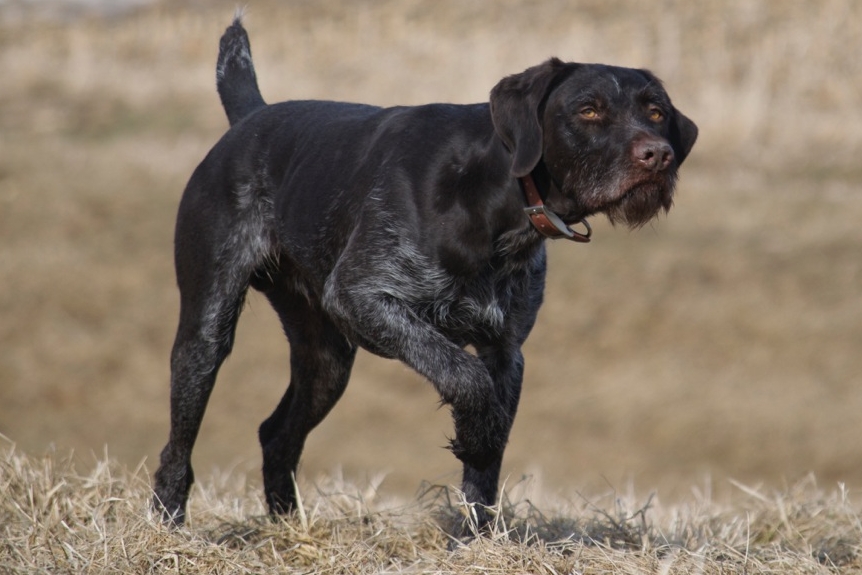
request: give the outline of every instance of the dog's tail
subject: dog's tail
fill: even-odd
[[[266,105],[259,90],[252,60],[248,36],[242,25],[242,15],[238,13],[233,22],[221,38],[216,73],[217,90],[231,126],[254,111]]]

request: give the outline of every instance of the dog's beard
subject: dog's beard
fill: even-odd
[[[632,229],[640,228],[663,212],[668,212],[672,205],[676,176],[675,172],[653,175],[652,176],[635,178],[624,176],[605,186],[580,186],[567,178],[565,186],[575,197],[579,197],[585,211],[589,213],[604,213],[612,224],[623,224]],[[583,189],[594,189],[593,193],[584,194]],[[577,195],[577,189],[582,192]]]
[[[612,224],[622,223],[632,229],[640,228],[663,212],[667,213],[673,204],[673,181],[667,182],[648,181],[628,188],[619,199],[611,203],[603,210]]]

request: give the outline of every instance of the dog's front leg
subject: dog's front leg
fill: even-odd
[[[507,411],[509,427],[498,431],[505,446],[517,410],[523,378],[524,366],[523,357],[519,349],[505,347],[479,348],[479,356],[487,368],[494,382],[494,389],[501,405]],[[503,453],[501,449],[497,457],[484,467],[477,467],[468,460],[464,460],[462,488],[467,500],[479,504],[474,508],[478,529],[484,529],[490,524],[491,518],[487,509],[496,503],[497,493]],[[456,430],[460,433],[459,417],[465,416],[454,410]],[[464,535],[470,535],[469,530],[465,530]]]
[[[470,485],[464,490],[470,502],[488,506],[494,503],[500,464],[514,413],[509,392],[500,391],[485,362],[449,340],[434,326],[420,317],[409,304],[380,288],[380,284],[354,280],[347,282],[344,277],[333,276],[328,283],[324,300],[327,311],[351,332],[364,347],[379,355],[400,360],[428,379],[452,410],[456,433],[451,449],[470,471],[464,474]]]

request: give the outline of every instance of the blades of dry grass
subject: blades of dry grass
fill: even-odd
[[[816,469],[819,477],[861,484],[858,411],[862,337],[860,197],[862,3],[845,0],[667,2],[662,7],[619,0],[460,2],[282,2],[255,0],[247,21],[267,100],[310,97],[348,99],[381,104],[484,100],[496,80],[553,54],[569,59],[651,67],[665,80],[675,102],[702,127],[702,138],[685,167],[676,211],[656,229],[635,235],[607,231],[587,252],[550,245],[552,265],[543,313],[525,349],[530,393],[524,393],[516,426],[543,433],[543,450],[536,451],[533,435],[515,430],[506,457],[511,470],[541,468],[552,485],[593,481],[598,473],[618,479],[637,469],[640,484],[685,490],[703,470],[772,482]],[[0,418],[2,429],[32,451],[52,441],[85,452],[106,442],[127,463],[159,454],[167,428],[168,358],[178,312],[171,244],[178,197],[191,171],[227,126],[211,80],[218,40],[237,3],[169,0],[122,17],[82,19],[62,25],[30,20],[0,26],[0,244],[0,275],[9,283],[0,295]],[[326,420],[331,433],[305,456],[305,471],[388,465],[404,494],[425,478],[453,469],[449,453],[427,450],[450,426],[445,414],[429,415],[430,398],[402,367],[360,356],[343,408]],[[206,468],[260,453],[251,422],[272,409],[286,375],[284,334],[264,300],[251,297],[232,359],[223,369],[195,452]],[[361,429],[366,447],[387,443],[387,455],[343,440],[345,430]],[[782,160],[762,174],[763,159]],[[551,411],[545,397],[560,399]]]
[[[152,489],[144,466],[130,472],[105,456],[96,459],[83,474],[70,457],[49,454],[39,458],[23,454],[9,442],[0,453],[0,523],[4,534],[0,546],[0,573],[172,572],[305,573],[427,572],[434,573],[543,573],[604,572],[627,573],[819,573],[862,570],[859,510],[843,486],[829,493],[819,489],[812,477],[779,493],[740,484],[741,501],[724,507],[699,499],[689,505],[664,508],[653,495],[641,502],[612,492],[599,499],[580,498],[578,503],[554,504],[552,514],[542,510],[528,497],[509,498],[519,487],[509,488],[491,512],[495,520],[489,534],[446,550],[454,524],[471,516],[461,494],[450,488],[428,485],[413,503],[366,497],[365,489],[328,477],[313,486],[298,482],[305,512],[274,520],[265,515],[258,487],[230,474],[215,475],[194,488],[187,527],[175,531],[162,525],[148,508]]]

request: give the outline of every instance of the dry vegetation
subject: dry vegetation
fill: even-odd
[[[171,531],[153,518],[149,510],[150,483],[144,470],[129,471],[104,458],[94,461],[81,473],[70,458],[54,455],[38,458],[21,454],[7,443],[0,453],[0,485],[5,493],[0,506],[0,573],[65,573],[477,573],[558,574],[581,573],[773,573],[792,574],[862,571],[858,555],[861,531],[857,507],[851,504],[844,489],[824,493],[810,479],[780,493],[740,486],[739,501],[732,507],[717,506],[704,494],[688,505],[665,507],[653,500],[639,501],[610,492],[599,502],[578,501],[540,512],[519,485],[509,489],[496,510],[497,521],[489,537],[457,542],[448,537],[449,526],[470,514],[453,492],[443,487],[429,487],[412,503],[379,500],[373,485],[362,488],[332,478],[319,485],[301,485],[301,512],[276,522],[263,515],[264,505],[256,488],[249,489],[243,476],[221,475],[194,489],[187,528]]]
[[[173,217],[186,177],[227,126],[214,91],[213,68],[218,38],[233,13],[235,1],[164,1],[121,10],[116,2],[83,2],[61,11],[51,2],[4,0],[0,9],[0,431],[19,446],[4,446],[0,493],[0,573],[131,571],[263,572],[280,569],[332,572],[492,570],[518,572],[812,572],[859,567],[858,490],[862,482],[862,168],[862,3],[851,0],[804,0],[684,2],[464,0],[250,1],[247,21],[264,96],[270,100],[313,97],[385,104],[483,100],[497,79],[549,57],[649,67],[663,78],[676,104],[700,124],[701,138],[683,170],[676,205],[667,218],[634,234],[596,221],[596,240],[589,247],[552,244],[547,302],[525,351],[528,377],[504,467],[511,487],[499,536],[448,555],[444,527],[460,508],[428,494],[415,500],[421,482],[457,484],[457,465],[443,446],[451,424],[427,385],[396,363],[361,355],[345,398],[309,440],[300,479],[309,515],[274,525],[261,518],[255,427],[275,405],[288,378],[286,343],[263,298],[252,298],[240,325],[237,348],[223,370],[199,439],[194,463],[204,486],[194,492],[190,528],[169,533],[146,516],[147,475],[122,469],[146,459],[151,467],[167,434],[167,360],[178,310],[171,258]],[[512,485],[530,474],[530,498]],[[729,479],[764,488],[740,490]]]

